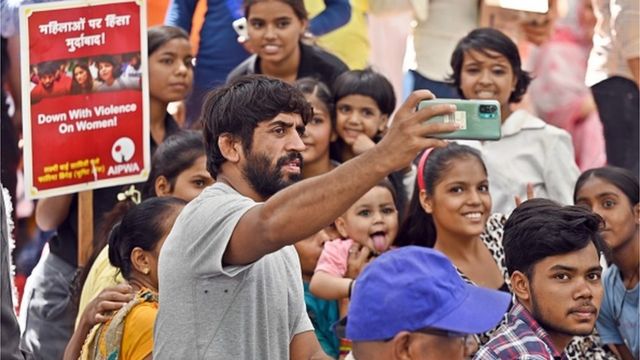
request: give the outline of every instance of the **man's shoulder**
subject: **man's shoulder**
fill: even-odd
[[[250,198],[243,195],[227,184],[218,182],[206,188],[194,199],[186,206],[182,213],[196,218],[203,217],[212,218],[222,214],[230,215],[236,212],[253,206],[256,202]]]
[[[548,359],[551,355],[544,341],[528,326],[522,321],[517,320],[514,322],[509,322],[499,329],[491,340],[485,344],[482,350],[487,353],[493,354],[496,359],[528,359],[532,360],[543,359]]]

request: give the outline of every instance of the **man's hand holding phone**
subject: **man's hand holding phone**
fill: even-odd
[[[499,140],[501,137],[501,120],[500,105],[498,101],[494,100],[472,100],[450,99],[435,99],[421,101],[418,106],[418,109],[443,104],[451,104],[456,106],[456,111],[452,113],[433,117],[426,121],[429,123],[452,123],[457,125],[459,129],[455,131],[447,133],[434,134],[433,137],[444,139],[465,140]]]

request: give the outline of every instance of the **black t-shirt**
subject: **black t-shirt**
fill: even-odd
[[[67,217],[59,226],[56,234],[49,242],[50,253],[54,254],[73,266],[77,268],[77,260],[78,246],[77,242],[78,226],[78,195],[74,193]],[[97,189],[93,191],[93,221],[94,233],[93,240],[95,246],[104,216],[118,203],[117,194],[128,188],[131,184]],[[167,113],[165,117],[165,138],[180,131],[180,127],[172,116]],[[151,137],[150,148],[153,155],[158,145]],[[142,191],[144,182],[134,184],[138,190]]]
[[[300,54],[301,58],[296,78],[298,79],[308,77],[316,78],[324,83],[330,88],[337,77],[344,72],[349,70],[347,65],[334,55],[321,49],[321,48],[300,43]],[[239,77],[251,74],[261,74],[260,59],[255,53],[239,65],[228,75],[227,82],[234,80]]]

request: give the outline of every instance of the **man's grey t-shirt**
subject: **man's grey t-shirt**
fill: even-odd
[[[306,313],[299,260],[293,246],[288,246],[266,256],[247,266],[222,266],[222,258],[233,231],[243,214],[257,203],[237,192],[226,184],[216,183],[187,205],[178,218],[161,251],[159,262],[159,310],[154,329],[154,359],[289,359],[289,343],[294,335],[314,329]]]

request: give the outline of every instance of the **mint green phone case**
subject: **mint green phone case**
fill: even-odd
[[[449,123],[457,123],[461,125],[461,129],[453,132],[434,135],[434,137],[445,139],[486,140],[499,140],[501,137],[501,122],[500,105],[498,101],[494,100],[472,100],[450,99],[435,99],[422,101],[418,104],[418,110],[428,106],[440,104],[455,104],[457,108],[455,113],[443,116],[437,116],[430,119],[426,122]]]

